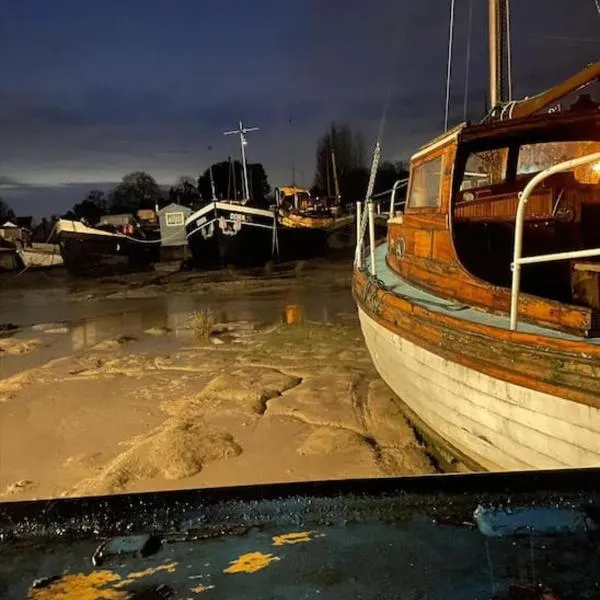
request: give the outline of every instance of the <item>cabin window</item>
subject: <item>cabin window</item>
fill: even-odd
[[[175,213],[166,213],[166,226],[182,226],[184,223],[184,212],[177,212]]]
[[[517,169],[517,175],[526,175],[540,172],[562,162],[600,151],[600,142],[586,141],[567,141],[565,142],[558,142],[540,143],[524,145],[520,147]],[[581,183],[597,183],[600,177],[600,165],[596,164],[578,166],[574,171],[575,178]]]
[[[411,183],[408,206],[412,208],[435,208],[440,206],[440,196],[442,165],[442,156],[413,168],[411,179]]]
[[[465,173],[461,187],[461,191],[477,187],[485,187],[496,184],[504,183],[506,179],[508,152],[508,148],[500,148],[479,152],[474,152],[469,155],[466,165]]]

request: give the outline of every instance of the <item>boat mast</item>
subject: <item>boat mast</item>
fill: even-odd
[[[332,168],[333,172],[334,184],[335,194],[337,203],[340,203],[340,196],[339,183],[337,171],[336,161],[334,149],[332,147],[331,154]]]
[[[224,135],[232,135],[237,134],[240,138],[241,152],[243,176],[244,199],[249,200],[250,196],[247,168],[245,146],[247,145],[246,134],[250,132],[258,131],[260,129],[256,127],[248,128],[244,127],[242,121],[240,121],[238,130],[224,132]]]
[[[494,109],[499,103],[506,101],[506,83],[512,88],[512,69],[510,63],[510,50],[509,46],[510,40],[509,0],[488,0],[489,40],[489,108]],[[509,100],[512,95],[512,90],[509,90]]]

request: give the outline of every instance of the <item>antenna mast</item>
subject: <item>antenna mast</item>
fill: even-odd
[[[247,169],[245,145],[247,145],[246,134],[251,132],[258,131],[259,127],[249,127],[251,128],[244,127],[242,121],[240,121],[238,130],[235,130],[224,132],[224,135],[239,135],[240,139],[241,152],[243,176],[244,196],[246,200],[250,200],[250,195]]]

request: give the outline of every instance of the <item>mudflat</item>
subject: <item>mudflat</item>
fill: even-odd
[[[218,274],[211,279],[204,274],[179,274],[159,280],[137,278],[121,281],[76,284],[53,297],[62,306],[49,307],[46,314],[88,311],[86,318],[41,324],[15,324],[16,330],[6,330],[0,340],[0,499],[7,500],[294,481],[386,476],[435,472],[436,468],[401,411],[398,401],[377,375],[362,339],[351,299],[347,264],[334,264],[316,269],[310,265],[280,273]]]

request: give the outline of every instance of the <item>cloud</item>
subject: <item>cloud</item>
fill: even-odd
[[[374,142],[386,97],[392,92],[385,132],[384,155],[388,158],[408,157],[416,147],[440,131],[443,121],[449,10],[448,2],[369,0],[307,0],[232,2],[181,0],[177,3],[107,0],[87,6],[72,0],[54,3],[31,0],[0,9],[0,54],[5,57],[0,95],[0,191],[49,213],[53,202],[62,208],[83,189],[118,181],[128,171],[141,169],[151,172],[161,184],[169,184],[182,174],[199,174],[212,162],[239,155],[238,141],[221,133],[236,126],[239,118],[262,129],[249,139],[249,159],[264,162],[274,185],[290,179],[292,161],[309,184],[314,168],[314,142],[333,119],[361,129],[371,146]],[[584,11],[565,11],[566,0],[530,0],[513,4],[514,77],[517,95],[531,94],[561,79],[594,58],[596,46],[530,38],[531,14],[536,14],[536,35],[595,38],[598,20],[591,1]],[[474,119],[482,115],[486,85],[487,53],[485,3],[474,1],[468,114]],[[467,3],[458,3],[452,85],[452,123],[462,118],[467,40]]]

